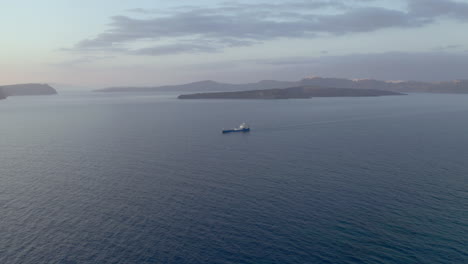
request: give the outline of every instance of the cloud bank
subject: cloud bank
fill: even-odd
[[[109,51],[128,54],[157,56],[184,53],[203,53],[220,51],[228,47],[248,46],[267,41],[283,38],[311,38],[330,35],[338,35],[377,31],[382,29],[423,27],[445,19],[468,21],[468,3],[451,0],[406,0],[406,9],[392,9],[380,5],[378,0],[357,0],[299,1],[295,0],[278,3],[227,3],[211,7],[182,7],[163,13],[152,10],[137,8],[130,10],[136,17],[121,15],[112,17],[108,29],[94,37],[80,41],[71,49],[75,51]],[[135,45],[144,41],[145,45]]]
[[[369,54],[354,54],[339,56],[324,56],[316,58],[299,57],[293,58],[285,58],[266,60],[257,63],[270,67],[280,76],[284,73],[283,77],[289,79],[294,76],[297,78],[311,74],[319,76],[355,78],[368,78],[384,80],[396,80],[435,81],[445,81],[461,79],[467,79],[466,70],[468,67],[468,52],[462,52],[452,53],[435,51],[433,52],[409,53],[403,52],[392,52]]]

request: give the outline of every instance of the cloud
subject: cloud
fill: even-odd
[[[142,8],[134,8],[132,9],[128,9],[125,11],[132,13],[148,14],[155,13],[155,10],[151,10]]]
[[[421,27],[434,22],[443,17],[461,20],[468,19],[468,4],[450,0],[407,0],[408,6],[407,10],[390,9],[377,5],[378,1],[368,0],[356,0],[352,1],[336,0],[326,1],[284,1],[280,3],[226,3],[212,7],[183,7],[177,8],[168,13],[158,13],[157,11],[138,8],[129,11],[146,15],[153,14],[149,17],[112,16],[109,29],[95,37],[83,40],[76,44],[72,50],[79,51],[87,51],[91,50],[110,51],[138,55],[162,55],[184,53],[194,53],[215,52],[227,47],[246,46],[281,38],[311,38],[326,35],[338,35],[362,32],[370,32],[390,28],[408,28]],[[130,48],[131,44],[143,41],[152,43],[149,47],[134,49]],[[189,44],[186,39],[192,39]],[[160,44],[169,42],[173,44]]]
[[[175,54],[184,53],[217,52],[219,49],[205,45],[201,45],[190,43],[185,44],[183,43],[176,43],[176,44],[157,46],[147,48],[143,48],[132,51],[132,54],[139,55],[152,55],[150,56],[162,55]]]
[[[419,53],[405,52],[396,52],[342,55],[325,55],[318,57],[281,57],[274,59],[227,60],[212,62],[185,63],[181,65],[139,64],[131,64],[115,65],[111,68],[103,67],[80,67],[78,75],[76,69],[61,72],[56,77],[61,79],[66,77],[76,83],[88,82],[94,84],[99,83],[103,85],[162,85],[175,82],[182,83],[207,79],[211,79],[222,82],[235,83],[255,82],[266,79],[295,81],[311,75],[327,77],[334,77],[355,79],[406,80],[429,81],[445,81],[459,79],[467,79],[466,70],[468,66],[468,54],[461,50],[457,52],[423,52]]]
[[[468,53],[463,51],[455,52],[432,51],[430,52],[393,52],[343,55],[324,55],[316,57],[281,57],[273,59],[261,59],[239,60],[221,61],[210,63],[197,63],[178,66],[178,70],[188,73],[193,73],[206,79],[213,79],[230,82],[254,82],[264,79],[287,80],[297,80],[311,75],[327,77],[334,77],[356,79],[403,80],[428,81],[446,81],[460,79],[467,79],[466,70],[468,66]]]
[[[461,20],[468,20],[468,3],[450,0],[408,0],[409,14],[415,17],[420,17],[428,19],[433,19],[437,17],[447,17],[456,19]]]
[[[111,59],[115,57],[116,56],[82,56],[84,57],[77,58],[75,59],[62,62],[53,64],[54,66],[63,67],[72,67],[83,64],[87,64],[95,62],[100,61]]]
[[[466,70],[468,67],[468,54],[461,52],[453,52],[435,51],[433,52],[410,53],[402,52],[394,52],[367,54],[355,54],[339,56],[305,57],[282,58],[259,61],[257,63],[272,67],[278,69],[294,69],[298,72],[307,72],[322,76],[356,78],[370,78],[386,80],[409,80],[432,81],[439,81],[459,79],[467,79]]]
[[[324,16],[317,19],[315,23],[311,23],[312,28],[316,31],[334,34],[342,34],[360,32],[368,32],[386,28],[397,27],[415,27],[424,25],[424,22],[413,18],[407,15],[407,13],[401,11],[375,7],[370,7],[368,8],[361,8],[342,14]]]
[[[458,49],[465,47],[461,45],[446,45],[444,46],[438,46],[434,48],[433,47],[433,51],[447,51],[460,50]]]

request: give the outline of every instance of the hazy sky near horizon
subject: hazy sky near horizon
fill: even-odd
[[[2,47],[0,51],[0,84],[40,82],[94,86],[131,85],[155,85],[179,83],[208,79],[235,83],[256,81],[264,79],[295,80],[312,75],[353,78],[371,78],[391,80],[419,80],[432,81],[458,79],[468,79],[468,0],[338,0],[226,1],[198,0],[187,1],[129,0],[118,1],[106,0],[46,0],[42,1],[22,0],[0,0],[0,32]]]

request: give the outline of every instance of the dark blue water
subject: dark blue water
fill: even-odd
[[[331,263],[468,263],[468,95],[413,95],[402,97],[352,98],[270,101],[179,101],[166,95],[146,97],[128,94],[70,94],[53,97],[11,98],[0,103],[0,263]],[[251,123],[252,133],[221,135],[221,129],[237,125],[244,121]]]

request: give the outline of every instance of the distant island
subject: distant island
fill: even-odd
[[[5,99],[6,99],[6,96],[7,98],[5,91],[4,93],[3,89],[0,88],[0,100]]]
[[[384,81],[368,79],[354,80],[339,78],[330,78],[314,77],[305,79],[298,81],[286,81],[264,80],[256,83],[236,84],[222,83],[209,80],[178,85],[172,85],[149,87],[112,87],[95,90],[97,92],[190,92],[219,92],[240,91],[259,90],[298,87],[312,86],[338,88],[368,89],[389,91],[405,93],[451,93],[468,94],[468,80],[459,80],[444,82],[434,82],[402,81]]]
[[[278,89],[268,89],[247,91],[227,92],[201,93],[181,95],[177,98],[182,99],[304,99],[316,97],[373,97],[380,96],[405,95],[401,93],[388,91],[369,89],[338,88],[320,87],[313,87],[307,86],[305,87],[297,87]]]
[[[294,82],[280,81],[262,81],[254,83],[240,84],[236,84],[222,83],[209,80],[194,82],[185,84],[177,85],[170,85],[150,87],[134,87],[130,86],[120,87],[112,87],[101,89],[95,90],[95,92],[203,92],[226,91],[235,91],[248,90],[267,89],[280,88],[293,87]]]
[[[57,94],[57,91],[52,87],[47,84],[40,84],[31,83],[27,84],[19,84],[0,86],[0,99],[4,99],[11,96],[29,96],[48,95],[52,95]]]

